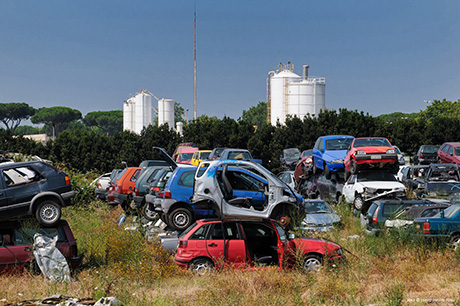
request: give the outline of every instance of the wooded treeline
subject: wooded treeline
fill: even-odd
[[[410,154],[423,144],[441,144],[447,141],[459,141],[460,129],[460,117],[450,106],[460,109],[460,101],[454,102],[445,101],[436,101],[417,116],[384,118],[371,116],[362,112],[344,109],[324,111],[316,117],[306,117],[302,120],[296,117],[287,119],[285,125],[273,126],[265,123],[255,128],[252,122],[245,119],[236,120],[226,117],[219,119],[215,117],[202,116],[184,126],[183,137],[165,126],[147,126],[140,135],[129,132],[116,132],[111,136],[92,130],[78,128],[65,130],[59,134],[55,141],[50,141],[45,145],[26,139],[21,136],[13,136],[11,131],[0,129],[0,150],[35,155],[57,162],[64,162],[67,166],[83,172],[94,170],[101,172],[106,172],[118,167],[123,167],[121,162],[126,161],[129,166],[137,166],[142,160],[158,158],[151,146],[163,147],[171,154],[180,142],[193,142],[201,149],[212,149],[216,147],[225,147],[248,148],[256,158],[261,158],[265,166],[275,172],[279,170],[279,158],[283,148],[296,147],[302,150],[312,148],[317,138],[323,135],[345,134],[357,137],[368,136],[383,136],[388,138],[392,144],[397,145],[402,151]],[[435,109],[445,109],[440,113]]]

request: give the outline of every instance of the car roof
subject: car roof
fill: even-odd
[[[44,162],[40,161],[25,161],[27,162],[23,162],[5,163],[0,163],[0,169],[3,168],[17,167],[30,165],[35,164],[43,164],[52,166]]]
[[[336,139],[348,138],[352,139],[356,138],[354,136],[346,135],[328,135],[326,136],[322,136],[318,137],[321,138],[325,140]]]
[[[443,144],[448,144],[454,146],[460,146],[460,142],[446,142]]]

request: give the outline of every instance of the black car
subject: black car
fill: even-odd
[[[282,169],[287,170],[295,170],[295,168],[297,164],[301,158],[301,151],[297,148],[287,148],[289,149],[284,149],[281,156],[280,157],[280,164]]]
[[[61,208],[66,206],[71,205],[71,198],[75,196],[76,192],[72,190],[69,176],[65,173],[50,165],[44,162],[38,161],[30,161],[32,162],[10,163],[6,163],[0,164],[0,219],[7,219],[24,215],[35,215],[39,222],[45,225],[51,225],[59,221],[61,214]]]
[[[437,152],[439,148],[439,146],[435,145],[422,145],[414,157],[414,164],[427,164],[435,163],[438,161],[438,157]]]

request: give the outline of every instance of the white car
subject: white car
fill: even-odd
[[[382,171],[369,171],[351,175],[348,179],[343,188],[343,194],[347,202],[352,203],[355,209],[359,211],[366,212],[372,200],[385,197],[402,198],[406,196],[406,189],[404,185],[396,179],[394,175],[388,172]]]

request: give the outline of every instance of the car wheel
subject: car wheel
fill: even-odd
[[[44,225],[52,225],[54,224],[60,219],[61,215],[61,206],[54,201],[52,200],[46,200],[39,204],[36,210],[36,217],[39,222]]]
[[[356,162],[353,160],[351,160],[350,163],[350,173],[352,174],[356,174],[357,172],[358,171]]]
[[[141,212],[144,218],[145,218],[150,221],[155,221],[157,220],[159,216],[157,215],[159,214],[154,211],[149,209],[149,205],[147,202],[142,208]]]
[[[321,269],[323,264],[323,260],[321,256],[313,254],[309,255],[307,255],[304,261],[303,267],[305,271],[310,272],[319,272]]]
[[[174,228],[178,230],[184,230],[189,227],[192,223],[193,219],[192,214],[188,209],[184,208],[178,208],[176,209],[170,213],[169,218],[169,225]]]
[[[284,228],[285,228],[289,225],[291,221],[289,216],[285,214],[280,214],[274,219]]]
[[[327,164],[325,162],[323,165],[324,170],[324,174],[326,178],[326,179],[330,179],[331,177],[331,173],[329,168]]]
[[[456,235],[451,238],[452,248],[455,253],[458,250],[460,250],[460,235]]]
[[[360,195],[356,195],[354,201],[353,200],[353,205],[356,210],[361,211],[363,207],[364,202],[363,201],[362,197]]]
[[[194,273],[193,274],[201,276],[205,275],[209,273],[214,269],[214,265],[212,261],[206,258],[200,258],[193,260],[189,265],[189,270]]]

